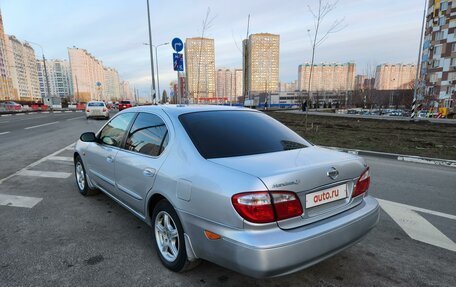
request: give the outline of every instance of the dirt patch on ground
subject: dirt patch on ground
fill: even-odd
[[[426,122],[413,122],[346,118],[308,115],[308,129],[305,128],[305,115],[279,112],[267,112],[267,114],[280,121],[311,142],[318,145],[330,146],[353,149],[359,149],[384,152],[440,158],[456,160],[456,125],[442,124],[438,124]]]

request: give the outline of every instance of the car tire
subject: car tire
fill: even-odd
[[[94,189],[89,187],[86,174],[85,168],[79,155],[75,158],[74,164],[75,168],[75,174],[76,184],[79,191],[83,196],[88,196],[97,194],[99,191],[98,189]]]
[[[154,243],[157,253],[163,265],[172,271],[177,272],[184,272],[194,268],[199,264],[200,260],[188,261],[184,236],[184,231],[181,223],[174,208],[167,200],[163,199],[157,203],[154,209],[152,217]]]

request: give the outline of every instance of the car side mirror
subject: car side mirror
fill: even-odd
[[[96,142],[98,141],[96,137],[95,133],[91,132],[86,132],[84,133],[80,136],[80,140],[84,142]]]

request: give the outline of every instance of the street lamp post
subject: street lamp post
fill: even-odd
[[[151,101],[153,102],[155,90],[155,79],[153,63],[154,61],[153,56],[152,43],[153,45],[152,39],[151,28],[150,13],[149,4],[149,0],[147,0],[147,10],[148,20],[149,38],[149,42],[151,65],[152,86],[151,97]]]
[[[157,51],[158,47],[167,45],[170,43],[168,42],[157,45],[153,45],[153,46],[155,49],[155,57],[156,63],[157,81],[157,87],[158,96],[157,98],[159,102],[161,98],[160,89],[159,70],[158,55]]]
[[[156,64],[157,82],[157,98],[159,102],[160,100],[160,91],[159,74],[158,52],[157,51],[158,47],[167,45],[170,43],[168,42],[157,45],[151,45],[155,50],[155,60]],[[142,43],[145,45],[149,45],[150,47],[149,43]]]

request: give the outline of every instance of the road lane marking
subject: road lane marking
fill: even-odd
[[[0,116],[2,116],[3,117],[7,117],[12,115],[10,114],[5,114]]]
[[[71,173],[63,172],[44,171],[34,170],[24,170],[19,173],[18,174],[18,175],[23,176],[33,176],[37,177],[54,178],[67,178],[71,176],[72,175]]]
[[[49,157],[48,160],[61,161],[68,161],[73,162],[74,158],[73,160],[73,157],[56,156],[55,156],[51,156],[53,157]]]
[[[51,157],[57,155],[62,152],[70,148],[74,147],[75,143],[73,143],[51,154],[40,159],[39,160],[32,163],[18,171],[2,179],[0,179],[0,184],[9,179],[30,168],[34,167],[43,162],[47,160]]]
[[[45,126],[55,124],[60,122],[58,121],[54,121],[56,122],[52,122],[39,125],[29,127],[23,128],[27,130],[28,129],[32,129]]]
[[[24,116],[26,114],[24,113],[17,113],[16,116]]]
[[[12,195],[0,194],[0,205],[11,206],[15,207],[32,208],[42,200],[42,198],[30,197]]]
[[[0,135],[2,135],[10,133],[10,131],[6,131],[8,132],[0,132]]]
[[[415,240],[456,252],[456,244],[444,234],[423,217],[413,210],[400,204],[384,200],[379,200],[380,205],[385,212],[401,227],[408,236]]]
[[[65,120],[68,121],[69,121],[82,118],[86,117],[84,116],[79,116],[81,117],[76,117],[68,119]]]
[[[438,216],[454,220],[456,220],[456,215],[449,214],[431,210],[413,206],[395,202],[385,200],[377,198],[376,199],[380,204],[385,203],[383,204],[388,204],[393,205],[407,209],[429,214]]]
[[[53,111],[53,113],[61,113],[61,111]]]
[[[0,205],[11,206],[17,207],[32,208],[42,200],[42,198],[30,197],[12,195],[0,194]]]

